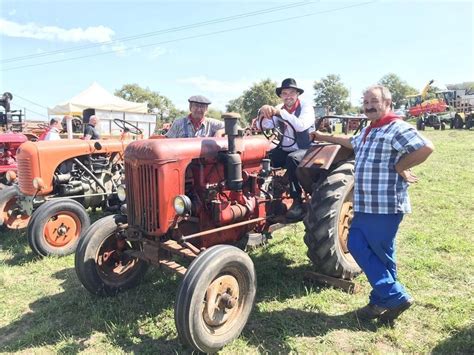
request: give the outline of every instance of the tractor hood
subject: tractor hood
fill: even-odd
[[[116,140],[83,140],[74,139],[70,140],[41,141],[37,142],[25,142],[18,148],[17,152],[18,174],[20,191],[25,195],[33,195],[37,192],[33,185],[33,179],[39,177],[44,181],[44,187],[37,195],[44,195],[49,194],[53,188],[53,178],[56,168],[63,162],[69,159],[81,156],[93,154],[106,154],[116,152],[123,152],[128,142]]]
[[[177,138],[155,139],[136,141],[130,144],[125,151],[125,159],[130,162],[142,161],[148,164],[153,163],[158,165],[180,161],[185,161],[189,162],[194,159],[198,159],[215,160],[219,151],[226,151],[228,147],[228,139],[225,137],[213,138],[215,137],[203,137],[201,138]],[[241,154],[242,162],[252,162],[256,161],[260,162],[271,148],[269,141],[262,136],[248,136],[236,139],[236,148]]]

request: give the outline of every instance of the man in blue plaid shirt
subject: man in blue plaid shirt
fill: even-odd
[[[355,154],[354,185],[354,217],[349,231],[348,248],[354,258],[366,275],[372,287],[368,305],[358,310],[357,315],[364,319],[379,319],[383,321],[392,321],[413,304],[413,299],[397,279],[395,255],[395,237],[404,214],[411,212],[410,203],[407,190],[409,184],[417,182],[417,178],[410,169],[426,160],[434,149],[432,143],[420,135],[413,126],[400,119],[391,110],[391,92],[383,86],[373,86],[365,91],[363,105],[365,114],[371,123],[356,137],[336,137],[318,132],[312,133],[313,139],[339,144],[354,150]]]

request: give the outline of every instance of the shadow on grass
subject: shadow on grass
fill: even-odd
[[[36,347],[51,346],[60,348],[55,350],[59,352],[76,353],[94,345],[93,338],[104,336],[112,343],[127,352],[144,351],[169,353],[176,350],[185,351],[180,344],[176,336],[173,324],[170,331],[162,331],[162,334],[152,338],[146,335],[141,335],[143,326],[149,324],[156,325],[156,318],[173,306],[175,291],[178,286],[178,280],[174,277],[163,274],[157,270],[145,276],[144,282],[134,289],[120,294],[115,297],[100,298],[89,294],[78,281],[74,269],[70,268],[57,272],[53,276],[63,281],[61,285],[64,292],[36,300],[29,305],[29,310],[19,319],[0,329],[0,351],[12,352],[23,351]]]
[[[457,332],[449,338],[443,341],[434,348],[432,350],[432,354],[474,354],[474,326],[470,326]]]
[[[380,325],[378,323],[370,322],[359,323],[355,314],[353,311],[338,315],[329,315],[323,312],[298,310],[289,308],[281,311],[260,312],[255,310],[250,319],[242,334],[249,342],[263,352],[276,353],[289,353],[294,349],[289,343],[289,338],[298,337],[321,337],[334,330],[340,330],[365,331],[376,332]]]
[[[14,255],[10,258],[4,261],[5,264],[11,266],[20,266],[30,262],[38,258],[31,250],[29,246],[26,233],[27,229],[17,230],[9,230],[3,228],[0,232],[0,240],[1,250],[7,250]]]
[[[0,350],[12,352],[23,351],[37,347],[51,346],[57,352],[76,353],[102,342],[95,337],[106,337],[107,342],[126,352],[184,353],[190,350],[183,347],[177,337],[173,316],[173,306],[180,280],[173,275],[163,273],[152,267],[143,281],[138,287],[119,294],[115,297],[100,298],[89,294],[78,281],[74,268],[58,271],[52,276],[62,281],[63,292],[36,300],[29,305],[30,311],[14,322],[0,329]],[[243,336],[256,346],[272,352],[287,352],[291,350],[286,338],[293,336],[321,336],[335,329],[362,329],[353,312],[342,315],[333,316],[322,313],[288,309],[281,311],[259,312],[256,308],[244,330]],[[294,261],[288,258],[281,252],[276,252],[270,248],[252,256],[256,268],[258,284],[256,303],[270,299],[280,301],[290,299],[305,297],[308,291],[303,280],[304,271],[311,270],[311,266],[307,264],[294,267]],[[311,292],[321,292],[318,287]]]

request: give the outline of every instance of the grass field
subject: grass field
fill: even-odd
[[[363,287],[360,293],[351,295],[335,289],[315,287],[303,281],[303,272],[311,269],[303,240],[304,228],[302,223],[277,231],[267,247],[250,253],[256,267],[258,284],[256,305],[241,336],[222,350],[222,354],[232,353],[347,352],[393,353],[397,352],[474,353],[474,276],[474,131],[437,131],[427,130],[424,134],[434,142],[436,151],[425,164],[414,169],[421,181],[409,189],[414,213],[405,217],[398,236],[399,276],[416,301],[415,306],[401,316],[394,327],[371,322],[359,322],[353,310],[366,304],[370,288],[364,276],[355,279]],[[37,259],[30,250],[24,232],[2,232],[0,242],[0,352],[47,353],[117,353],[126,352],[149,353],[190,353],[178,342],[173,315],[173,305],[180,279],[155,269],[149,271],[141,286],[112,298],[98,298],[89,294],[77,280],[74,269],[74,257]]]

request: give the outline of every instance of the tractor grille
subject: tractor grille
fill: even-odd
[[[159,228],[159,222],[158,218],[159,214],[158,207],[159,200],[158,185],[158,168],[151,165],[141,165],[134,169],[131,164],[126,164],[125,174],[127,187],[127,205],[129,224],[139,226],[144,232],[153,233]]]
[[[17,157],[18,172],[18,181],[21,192],[26,195],[33,195],[37,192],[33,185],[33,181],[31,161],[29,158]]]

